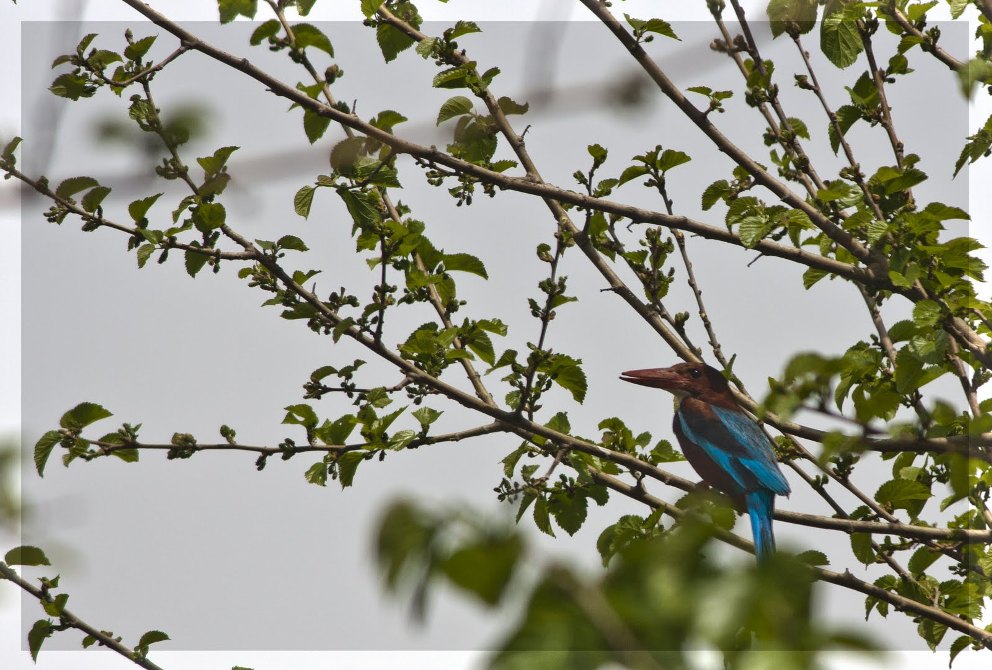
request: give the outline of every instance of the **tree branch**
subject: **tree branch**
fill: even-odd
[[[136,442],[123,444],[87,439],[87,443],[99,447],[99,456],[108,456],[116,452],[129,449],[157,451],[155,450],[169,451],[181,448],[193,453],[203,451],[245,451],[267,456],[302,453],[332,453],[340,455],[349,452],[367,450],[375,445],[366,442],[347,445],[313,445],[285,447],[272,447],[230,443],[196,444],[180,447],[171,443],[146,443]],[[412,440],[406,448],[410,449],[433,444],[456,442],[470,438],[500,432],[508,432],[509,428],[500,423],[494,422],[485,425],[454,432],[416,438]]]
[[[866,264],[884,267],[885,260],[876,257],[849,233],[826,217],[821,211],[793,192],[784,184],[776,179],[713,125],[708,116],[687,100],[681,91],[668,77],[655,61],[650,58],[637,41],[613,15],[605,4],[599,0],[581,0],[584,5],[611,31],[661,90],[718,148],[752,176],[756,182],[770,191],[791,207],[803,211],[810,219],[812,223],[832,240],[847,250],[856,258]]]
[[[900,27],[908,34],[920,39],[923,51],[930,53],[951,70],[956,72],[962,67],[963,63],[949,54],[928,36],[918,29],[908,19],[896,6],[895,0],[889,0],[886,4],[880,5],[879,9],[893,18]]]
[[[56,203],[70,212],[82,218],[84,222],[100,227],[111,228],[135,237],[142,237],[140,229],[117,223],[103,217],[102,213],[90,213],[66,199],[58,196],[55,192],[50,189],[46,182],[30,178],[12,166],[7,166],[0,169],[30,187],[37,192]],[[203,255],[211,258],[225,260],[251,260],[254,256],[250,253],[243,251],[223,251],[219,249],[196,246],[179,242],[171,238],[166,238],[156,246],[160,249],[179,249]]]
[[[133,649],[126,646],[105,631],[100,630],[87,623],[68,610],[63,609],[59,618],[62,625],[76,629],[95,639],[99,644],[108,648],[135,664],[147,670],[162,670],[162,668],[144,656],[139,654]],[[56,600],[46,591],[33,585],[21,577],[4,562],[0,560],[0,578],[10,581],[37,600],[42,603],[52,603]]]
[[[398,153],[410,155],[429,163],[441,165],[501,188],[617,215],[634,221],[667,226],[704,237],[744,247],[739,236],[722,228],[701,223],[683,216],[673,216],[590,196],[529,178],[508,176],[453,157],[433,147],[428,147],[404,140],[363,121],[356,115],[344,112],[319,102],[252,65],[248,59],[234,56],[203,41],[138,0],[121,0],[192,48],[249,76],[263,84],[274,93],[318,114],[330,118],[388,146]],[[779,257],[831,273],[843,278],[884,289],[899,292],[887,279],[864,268],[785,245],[763,240],[752,248],[766,255]],[[618,278],[612,288],[629,302],[637,300]],[[605,275],[613,271],[601,260],[596,268]],[[648,309],[642,305],[637,311],[650,322]]]

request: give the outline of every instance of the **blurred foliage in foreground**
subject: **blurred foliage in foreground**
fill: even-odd
[[[629,668],[698,668],[699,649],[720,649],[729,668],[774,667],[783,670],[820,667],[817,658],[825,650],[848,649],[872,651],[872,644],[854,632],[834,629],[817,620],[811,566],[801,558],[781,552],[760,566],[743,556],[726,566],[715,560],[714,536],[720,529],[699,515],[688,515],[672,530],[626,544],[613,556],[605,573],[589,576],[563,563],[547,560],[529,548],[517,528],[491,523],[467,509],[432,510],[403,499],[387,508],[378,527],[376,553],[388,589],[411,595],[414,614],[423,614],[430,590],[445,581],[490,607],[522,608],[519,620],[488,661],[497,670],[590,670],[617,663]]]

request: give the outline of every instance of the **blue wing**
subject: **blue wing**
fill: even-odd
[[[741,412],[720,407],[706,403],[705,408],[710,417],[706,417],[700,412],[680,410],[678,415],[682,431],[726,472],[730,475],[743,491],[751,491],[761,487],[779,495],[789,495],[790,487],[779,469],[769,438],[753,420]]]

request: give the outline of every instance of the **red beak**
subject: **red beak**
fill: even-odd
[[[621,373],[620,380],[644,386],[659,388],[671,391],[681,388],[683,381],[681,376],[669,369],[665,368],[656,368],[652,369],[644,369],[628,371]]]

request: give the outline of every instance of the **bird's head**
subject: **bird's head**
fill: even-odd
[[[667,390],[678,398],[690,397],[709,399],[731,397],[728,384],[721,372],[710,366],[700,363],[681,363],[668,368],[643,369],[626,371],[621,374],[620,379],[635,384]]]

